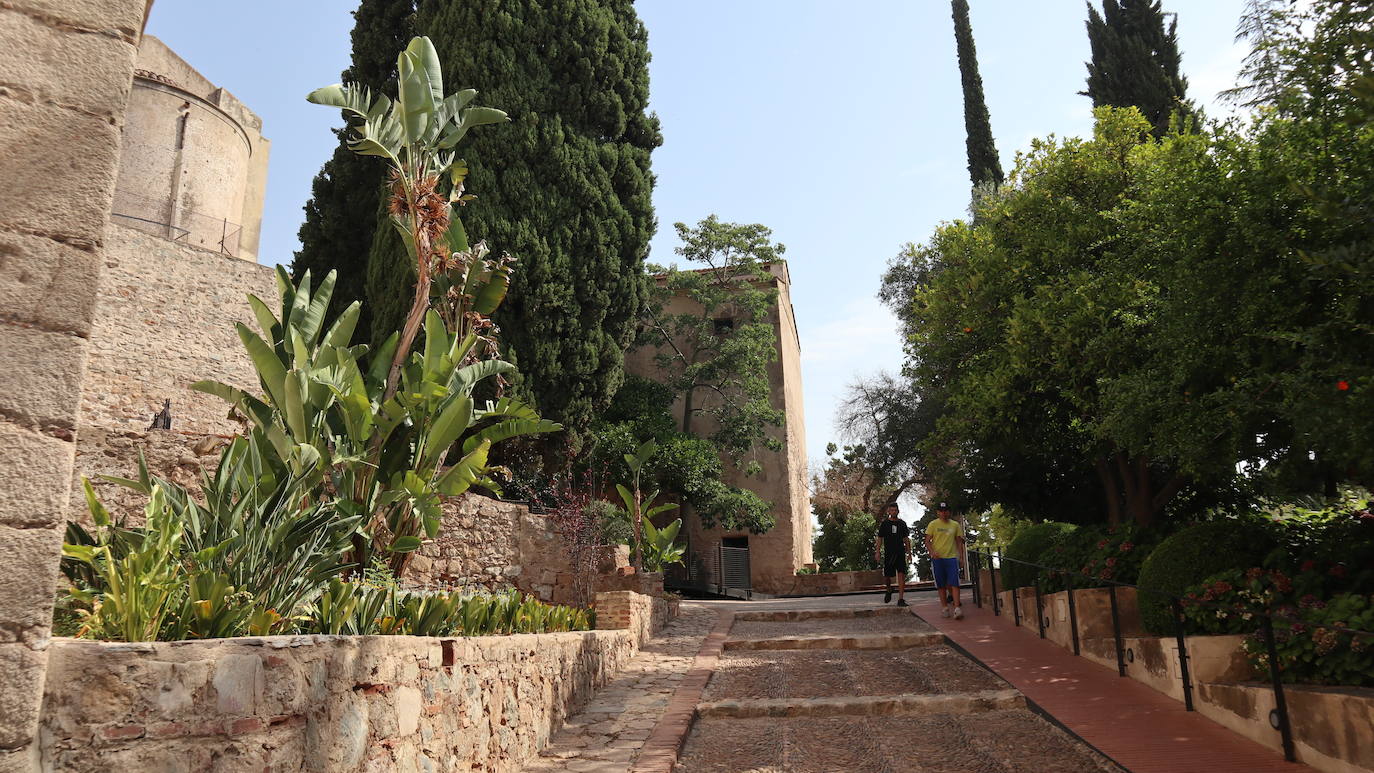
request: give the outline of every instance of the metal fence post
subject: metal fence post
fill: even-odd
[[[1173,599],[1172,606],[1175,619],[1176,637],[1179,657],[1181,677],[1186,711],[1193,711],[1192,686],[1188,662],[1189,658],[1186,648],[1184,633],[1182,607],[1178,599]]]
[[[1121,677],[1126,677],[1126,672],[1117,597],[1116,585],[1112,583],[1109,587],[1109,594],[1116,652],[1118,670]]]
[[[1070,616],[1070,623],[1073,652],[1076,656],[1080,655],[1080,643],[1077,625],[1077,619],[1074,589],[1074,578],[1072,573],[1066,573],[1067,583],[1067,593],[1068,605]]]
[[[970,561],[971,566],[970,577],[972,584],[972,588],[974,604],[981,609],[982,605],[981,598],[981,583],[980,579],[981,569],[981,554],[979,550],[974,549],[969,551]]]
[[[999,602],[997,590],[997,568],[994,560],[997,556],[997,551],[990,552],[989,559],[990,580],[991,588],[991,600],[994,616],[1000,615],[999,606]]]
[[[1036,613],[1039,636],[1042,640],[1046,637],[1042,596],[1041,590],[1037,581],[1035,587],[1035,593]]]
[[[1266,642],[1270,673],[1276,705],[1276,710],[1285,758],[1292,763],[1296,761],[1295,751],[1283,687],[1271,616],[1265,614],[1262,621],[1262,628]]]
[[[1019,588],[1011,589],[1011,593],[1014,621],[1014,625],[1019,627],[1021,624],[1021,615],[1019,607]]]

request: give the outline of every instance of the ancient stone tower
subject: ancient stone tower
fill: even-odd
[[[157,38],[145,35],[140,40],[132,89],[126,108],[120,163],[112,212],[112,221],[180,243],[256,262],[270,142],[261,136],[262,120],[228,91],[211,83]]]

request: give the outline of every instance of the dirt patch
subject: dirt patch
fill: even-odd
[[[705,700],[801,697],[834,697],[850,695],[942,694],[1004,689],[1007,684],[948,647],[935,646],[897,651],[863,650],[767,651],[728,653],[722,657],[706,691]]]

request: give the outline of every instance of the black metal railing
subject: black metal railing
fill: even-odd
[[[1171,606],[1180,667],[1180,681],[1186,711],[1194,711],[1192,680],[1185,638],[1187,619],[1183,612],[1184,603],[1211,608],[1229,615],[1240,615],[1246,620],[1258,619],[1258,630],[1264,643],[1270,683],[1275,702],[1273,723],[1280,733],[1285,760],[1297,761],[1273,625],[1275,620],[1308,625],[1308,621],[1272,607],[1258,608],[1183,597],[1162,590],[1106,579],[1079,571],[1008,558],[995,548],[969,550],[974,602],[981,609],[984,602],[981,574],[985,561],[989,572],[992,611],[995,616],[1001,614],[997,588],[997,576],[1001,566],[1010,563],[1046,571],[1065,580],[1073,654],[1080,655],[1077,608],[1075,602],[1076,578],[1083,577],[1091,581],[1094,587],[1107,587],[1109,594],[1118,676],[1126,677],[1126,664],[1116,588],[1132,588],[1138,593],[1166,599]],[[1045,638],[1045,624],[1038,576],[1034,586],[1039,637]],[[1011,589],[1014,625],[1021,626],[1018,588]],[[1342,627],[1340,633],[1369,639],[1374,646],[1374,632]]]

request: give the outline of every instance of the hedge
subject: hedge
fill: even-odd
[[[1005,583],[1005,589],[1009,590],[1034,584],[1040,571],[1038,568],[1015,563],[1013,561],[1025,561],[1039,564],[1043,563],[1047,553],[1052,545],[1063,535],[1073,531],[1076,527],[1071,524],[1052,522],[1045,522],[1030,526],[1020,531],[1003,554],[1004,561],[1002,567],[1002,578]]]
[[[1262,522],[1229,519],[1195,524],[1184,528],[1161,542],[1143,562],[1139,575],[1139,607],[1145,630],[1157,635],[1171,635],[1175,632],[1172,608],[1173,597],[1183,595],[1187,590],[1210,576],[1229,569],[1262,566],[1265,558],[1277,545],[1274,535]]]

